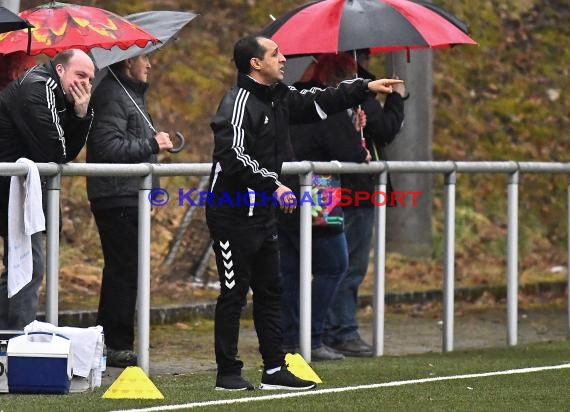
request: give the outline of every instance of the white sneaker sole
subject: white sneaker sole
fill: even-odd
[[[253,390],[253,388],[250,389],[246,388],[237,388],[233,389],[221,387],[217,387],[216,385],[215,390],[220,391],[238,391]]]
[[[291,387],[279,385],[275,385],[265,384],[261,383],[259,388],[262,390],[288,390],[299,391],[312,389],[316,387],[316,384],[311,385],[306,387]]]

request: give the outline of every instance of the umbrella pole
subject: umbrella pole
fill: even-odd
[[[353,55],[355,63],[355,65],[357,69],[355,73],[355,78],[358,78],[358,65],[357,54],[356,49],[353,49]],[[366,141],[363,132],[363,127],[360,127],[361,143],[362,147],[366,149]],[[361,109],[361,104],[359,104],[358,106],[359,112]],[[356,117],[358,123],[358,113]]]
[[[27,30],[28,39],[27,46],[26,54],[31,56],[31,44],[32,38],[31,31],[31,27],[28,27]]]

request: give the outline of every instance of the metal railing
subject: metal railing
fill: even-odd
[[[442,351],[453,351],[454,318],[455,195],[456,178],[458,173],[495,173],[508,175],[507,194],[507,345],[512,346],[517,345],[518,293],[518,186],[520,173],[570,174],[570,163],[528,162],[483,162],[423,161],[418,162],[390,161],[365,164],[330,162],[294,162],[284,164],[283,173],[300,175],[301,193],[310,192],[312,173],[373,173],[378,175],[375,191],[386,192],[387,173],[419,173],[444,174],[444,191],[443,312]],[[75,163],[63,165],[45,163],[37,165],[41,174],[48,177],[47,195],[46,304],[46,320],[57,326],[58,318],[59,229],[59,194],[62,176],[140,176],[139,207],[139,236],[137,322],[137,348],[139,365],[148,375],[149,367],[150,294],[150,206],[149,197],[153,174],[160,176],[200,176],[209,175],[211,164],[95,164]],[[310,362],[311,350],[311,206],[309,202],[302,202],[300,208],[301,231],[300,282],[300,350],[305,359]],[[385,245],[386,205],[375,207],[374,272],[374,288],[373,351],[375,356],[382,356],[384,348]],[[25,175],[27,170],[24,165],[13,163],[0,163],[0,176]],[[568,204],[566,220],[570,223],[570,186],[569,182],[567,200]],[[567,299],[567,327],[570,332],[570,295]],[[570,285],[570,269],[566,278]],[[570,257],[570,243],[567,251]]]

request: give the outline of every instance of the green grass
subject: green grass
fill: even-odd
[[[334,393],[318,394],[285,399],[264,400],[237,404],[200,407],[200,410],[254,411],[281,410],[313,411],[428,410],[535,410],[545,411],[568,410],[570,395],[567,385],[570,378],[570,368],[515,375],[509,375],[450,380]],[[464,374],[479,373],[539,366],[554,365],[570,362],[570,345],[566,342],[554,342],[519,346],[512,348],[461,351],[445,354],[433,353],[395,357],[385,357],[370,359],[349,359],[339,362],[317,363],[314,368],[324,382],[319,389],[351,386]],[[229,393],[213,391],[215,372],[202,372],[193,374],[152,378],[165,397],[164,401],[134,400],[116,400],[100,399],[106,388],[90,393],[63,396],[11,395],[0,395],[0,410],[5,411],[101,411],[181,404],[222,399],[233,399],[244,397],[273,395],[279,392],[257,390],[253,392]],[[246,369],[243,374],[253,382],[258,383],[260,372],[253,369]]]

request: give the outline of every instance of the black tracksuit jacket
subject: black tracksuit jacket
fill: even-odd
[[[215,142],[210,180],[211,202],[206,204],[207,218],[210,229],[239,226],[266,227],[275,224],[275,205],[270,201],[263,201],[271,198],[278,185],[283,161],[292,159],[289,124],[311,123],[322,119],[326,113],[332,114],[354,106],[373,94],[368,91],[368,80],[356,79],[343,82],[336,88],[316,89],[299,91],[280,83],[271,87],[260,84],[247,75],[239,74],[237,84],[225,95],[211,124]],[[248,189],[256,193],[256,204],[253,208],[243,199]]]
[[[73,104],[66,100],[57,72],[50,61],[43,65],[35,66],[0,92],[0,162],[14,162],[21,157],[25,157],[35,162],[49,162],[64,163],[73,160],[79,153],[86,142],[93,118],[93,112],[91,108],[83,119],[75,115]],[[0,177],[0,234],[5,230],[10,181],[9,177]]]

